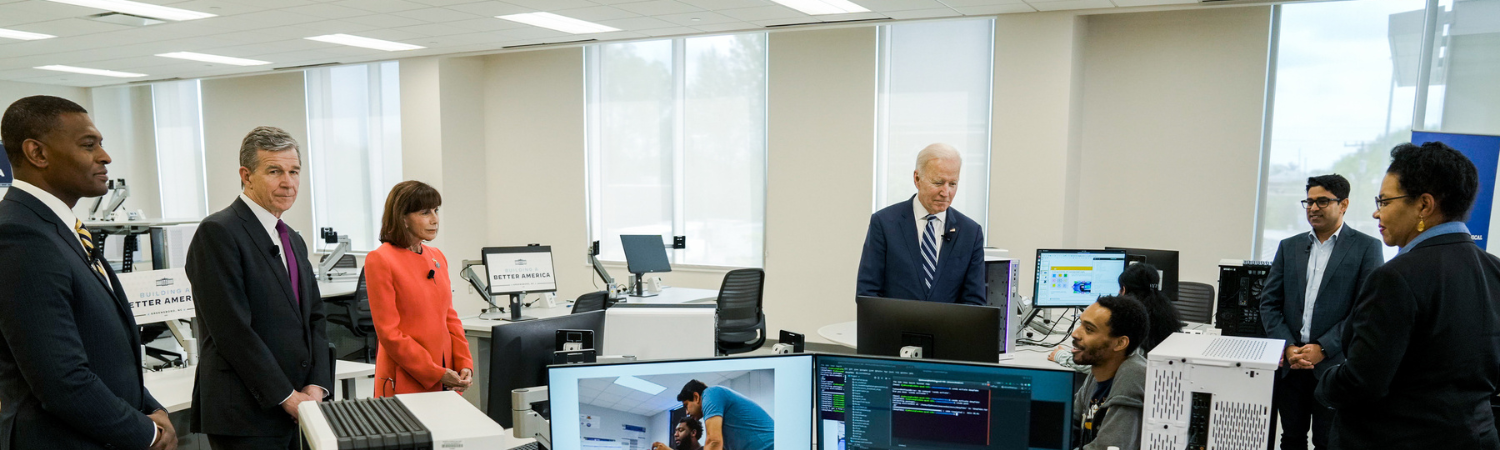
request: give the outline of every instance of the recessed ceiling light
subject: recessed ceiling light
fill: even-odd
[[[174,52],[170,53],[158,54],[155,56],[189,60],[212,63],[240,66],[249,66],[270,64],[267,61],[230,57],[190,52]]]
[[[35,67],[35,69],[93,75],[124,78],[144,77],[148,75],[143,74],[97,69],[58,65],[43,66]]]
[[[35,40],[53,38],[56,36],[51,35],[13,30],[5,29],[0,29],[0,38],[4,38],[24,40]]]
[[[545,12],[530,13],[495,16],[498,18],[572,34],[583,34],[620,31],[616,28],[573,18]]]
[[[134,15],[173,21],[183,21],[215,17],[217,15],[127,0],[48,0],[54,2],[105,10]]]
[[[613,383],[636,390],[653,396],[658,394],[667,389],[660,385],[632,376],[627,375],[618,377]]]
[[[771,0],[777,3],[789,7],[810,15],[821,15],[851,13],[869,12],[869,10],[850,1],[846,0]]]
[[[310,40],[373,49],[388,51],[400,51],[426,48],[425,47],[414,45],[344,34],[333,34],[304,38]]]

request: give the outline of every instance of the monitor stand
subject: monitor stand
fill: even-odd
[[[653,297],[659,295],[659,293],[654,293],[645,291],[643,281],[643,274],[639,273],[634,273],[634,288],[628,296],[635,297]]]
[[[501,317],[501,320],[516,322],[536,319],[535,317],[525,316],[521,314],[522,303],[521,302],[522,294],[509,294],[510,298],[510,305],[509,307],[510,313],[509,317]]]

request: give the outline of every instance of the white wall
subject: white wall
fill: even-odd
[[[149,85],[100,88],[90,90],[93,107],[90,112],[96,127],[104,138],[104,147],[110,154],[112,161],[108,168],[111,179],[125,178],[131,194],[122,205],[126,211],[142,210],[147,218],[161,218],[161,207],[155,145],[154,112],[152,108],[152,89]],[[91,198],[74,208],[83,215],[92,203]]]
[[[49,95],[64,98],[75,102],[92,112],[92,101],[89,88],[49,85],[9,81],[0,81],[0,111],[2,111],[17,100],[25,97],[37,95]]]
[[[307,123],[304,80],[302,71],[253,76],[202,80],[201,88],[202,117],[204,132],[208,208],[211,214],[229,207],[242,190],[239,181],[239,149],[244,137],[257,126],[274,126],[286,131],[304,147],[307,140]],[[297,201],[282,217],[289,226],[300,233],[310,249],[318,235],[312,226],[310,185],[308,173],[304,171]],[[307,160],[304,148],[302,159],[305,168]]]

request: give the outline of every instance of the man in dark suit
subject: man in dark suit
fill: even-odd
[[[332,381],[324,309],[304,241],[280,219],[296,200],[300,183],[300,151],[294,138],[274,127],[257,127],[244,139],[240,152],[242,195],[227,208],[202,220],[187,253],[186,272],[192,283],[198,316],[203,327],[197,381],[193,397],[192,430],[207,434],[213,449],[298,448],[297,406],[303,402],[327,399]]]
[[[1314,448],[1326,450],[1333,412],[1312,398],[1317,377],[1343,359],[1341,334],[1357,293],[1368,275],[1384,262],[1379,240],[1343,225],[1343,217],[1349,205],[1350,184],[1344,177],[1334,174],[1308,178],[1307,199],[1301,201],[1313,230],[1281,241],[1261,298],[1261,317],[1268,337],[1285,341],[1282,367],[1273,395],[1282,424],[1281,448],[1285,450],[1306,449],[1311,428]]]
[[[984,237],[979,224],[950,207],[957,190],[961,165],[960,154],[947,144],[933,144],[919,152],[913,178],[918,192],[913,198],[885,208],[872,215],[860,262],[857,281],[857,295],[951,303],[986,305],[983,254]]]
[[[0,137],[9,144],[5,152],[15,172],[15,183],[0,202],[0,332],[0,449],[175,449],[176,436],[166,412],[143,386],[139,332],[119,281],[108,266],[92,256],[94,238],[70,210],[80,198],[101,196],[106,192],[107,168],[111,159],[101,145],[103,138],[82,106],[58,97],[34,96],[16,101],[0,119]]]
[[[1424,450],[1429,449],[1500,449],[1491,403],[1500,387],[1500,259],[1476,245],[1465,222],[1480,186],[1477,168],[1460,152],[1433,141],[1420,147],[1403,143],[1392,152],[1392,162],[1383,181],[1374,214],[1386,245],[1401,247],[1396,256],[1372,273],[1359,293],[1343,336],[1346,360],[1328,370],[1319,381],[1316,397],[1336,410],[1331,443],[1338,449]]]

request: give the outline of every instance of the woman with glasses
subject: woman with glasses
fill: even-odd
[[[1333,448],[1431,449],[1440,448],[1500,449],[1490,404],[1500,382],[1500,260],[1477,247],[1465,223],[1479,188],[1477,167],[1462,154],[1439,142],[1420,145],[1404,144],[1396,147],[1376,201],[1376,217],[1385,245],[1400,247],[1396,257],[1371,273],[1359,295],[1344,331],[1345,362],[1327,371],[1319,381],[1317,399],[1336,410],[1332,434]]]

